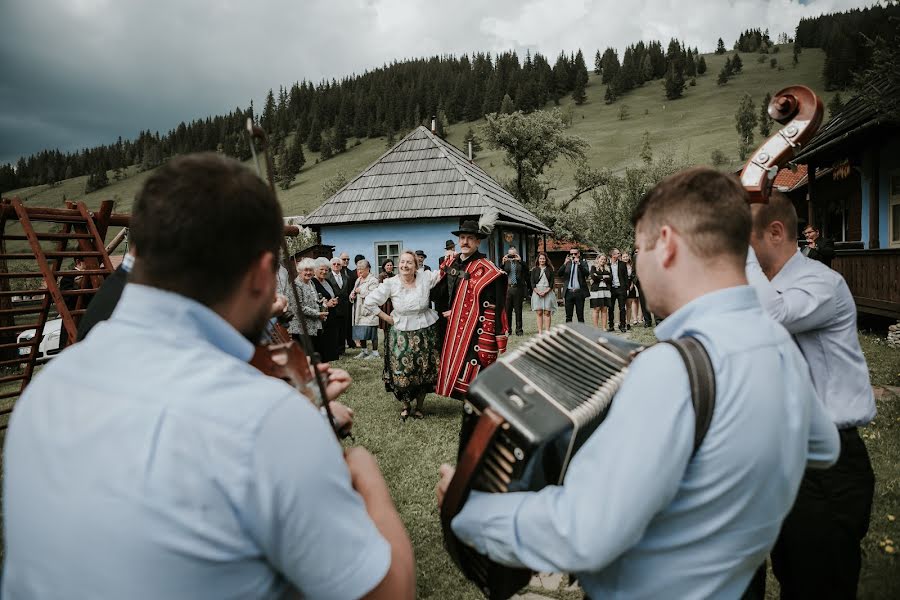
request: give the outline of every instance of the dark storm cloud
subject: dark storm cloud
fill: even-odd
[[[260,101],[267,90],[302,79],[338,78],[398,59],[436,54],[532,48],[553,56],[563,49],[584,48],[589,58],[597,47],[622,46],[641,38],[665,39],[676,35],[689,44],[710,50],[719,34],[729,41],[747,26],[768,27],[774,33],[792,29],[800,17],[861,4],[847,0],[819,0],[808,7],[792,0],[710,0],[702,10],[695,1],[690,19],[684,19],[684,3],[668,1],[502,0],[487,3],[477,0],[262,0],[258,2],[230,0],[5,0],[0,3],[0,163],[49,147],[67,151],[136,136],[141,129],[165,132],[184,120],[222,113]]]

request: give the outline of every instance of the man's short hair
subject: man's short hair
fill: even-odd
[[[282,211],[275,196],[263,181],[238,161],[212,153],[197,153],[174,158],[151,175],[138,193],[134,205],[130,229],[138,256],[131,277],[135,282],[175,292],[209,306],[225,300],[233,293],[253,262],[266,252],[278,255],[283,229]]]
[[[365,260],[365,259],[364,255],[358,254],[354,256],[354,264],[358,263],[361,260]]]
[[[784,225],[785,230],[789,236],[795,236],[798,224],[798,219],[795,207],[789,198],[781,192],[773,191],[767,204],[760,204],[760,208],[756,210],[753,219],[753,229],[758,235],[773,222],[778,221]],[[811,228],[817,230],[814,225],[808,225],[805,229]]]
[[[632,222],[637,228],[639,222],[651,241],[655,241],[661,228],[667,225],[678,231],[694,254],[701,258],[713,258],[729,255],[745,262],[749,244],[751,217],[747,193],[736,177],[722,173],[710,167],[691,167],[663,179],[642,198],[632,215]]]

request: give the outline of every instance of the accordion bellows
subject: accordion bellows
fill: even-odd
[[[504,356],[480,374],[471,385],[463,419],[457,472],[445,498],[441,513],[445,545],[462,572],[492,600],[508,598],[528,583],[532,572],[499,565],[459,541],[450,529],[450,521],[460,511],[470,490],[498,493],[538,490],[548,485],[561,485],[572,456],[603,420],[633,358],[643,347],[581,323],[557,326]]]

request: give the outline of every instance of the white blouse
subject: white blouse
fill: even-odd
[[[369,293],[365,299],[364,310],[371,314],[377,314],[384,303],[390,298],[393,306],[393,311],[391,315],[394,321],[394,327],[401,331],[413,331],[427,327],[435,323],[439,317],[438,313],[431,308],[430,291],[437,283],[441,275],[440,271],[420,271],[416,273],[415,288],[407,288],[402,284],[400,275],[386,279],[373,291]]]

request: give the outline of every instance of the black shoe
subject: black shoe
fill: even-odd
[[[607,332],[614,332],[614,329],[611,327],[606,329]]]
[[[515,334],[517,336],[522,336],[524,332],[520,330],[518,331],[516,331]]]
[[[630,331],[632,329],[632,325],[631,324],[627,324],[629,325],[626,325],[626,331]]]
[[[622,327],[620,327],[619,330],[622,333],[626,333],[626,328]]]

